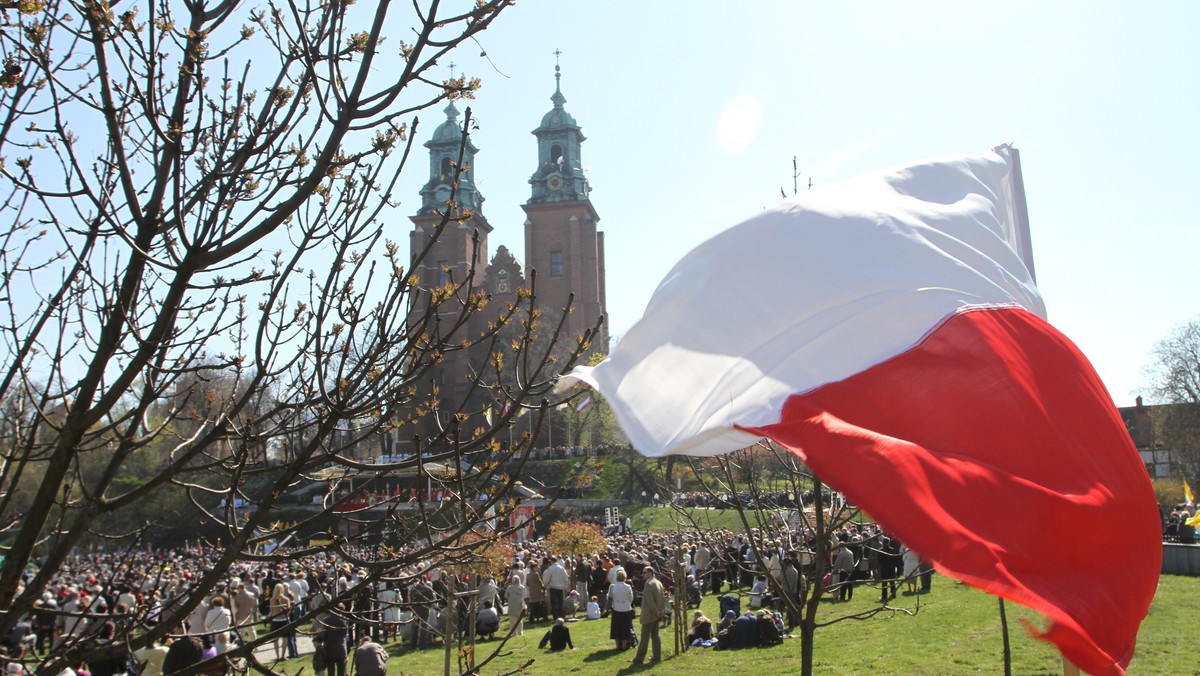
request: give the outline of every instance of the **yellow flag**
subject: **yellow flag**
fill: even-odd
[[[1198,510],[1197,514],[1185,522],[1187,525],[1195,527],[1200,527],[1200,510]]]
[[[1185,499],[1189,505],[1194,504],[1195,501],[1193,493],[1187,481],[1183,480]]]

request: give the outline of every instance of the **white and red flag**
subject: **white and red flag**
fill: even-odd
[[[1122,674],[1133,654],[1137,631],[1155,593],[1162,552],[1157,504],[1142,463],[1103,383],[1078,348],[1047,322],[1034,279],[1016,150],[1002,147],[984,155],[947,157],[857,177],[798,195],[708,240],[685,256],[660,283],[644,314],[602,364],[571,373],[602,393],[634,446],[645,455],[714,455],[746,447],[765,437],[791,449],[814,471],[944,573],[1045,614],[1051,624],[1039,636],[1056,644],[1068,660],[1091,674]]]

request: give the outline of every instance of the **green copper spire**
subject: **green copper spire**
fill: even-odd
[[[423,201],[417,214],[425,215],[445,209],[456,174],[455,163],[459,162],[459,153],[463,130],[459,119],[459,112],[452,100],[444,109],[446,120],[436,128],[430,141],[423,145],[430,150],[430,177],[419,193]],[[459,176],[455,200],[461,208],[478,212],[485,198],[476,190],[474,183],[474,170],[475,156],[478,150],[468,138],[462,161],[464,169]]]
[[[561,90],[561,68],[557,61],[562,52],[556,48],[555,91],[551,98],[554,107],[543,116],[540,126],[531,132],[538,138],[538,167],[529,181],[532,188],[529,204],[589,199],[590,187],[582,169],[580,147],[585,138],[575,120],[564,108],[566,99]]]

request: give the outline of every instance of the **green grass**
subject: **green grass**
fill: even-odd
[[[598,458],[600,468],[597,481],[585,491],[584,496],[591,499],[618,499],[625,494],[628,477],[628,469],[624,464],[609,456],[602,456]]]
[[[865,620],[843,620],[817,630],[813,671],[818,674],[997,674],[1003,672],[1001,632],[997,599],[947,579],[935,575],[932,593],[918,597],[901,595],[892,603],[916,613],[886,612]],[[527,628],[525,636],[512,639],[502,648],[505,655],[482,669],[484,674],[508,673],[533,658],[524,675],[579,674],[583,676],[640,673],[691,675],[708,674],[759,676],[763,674],[800,673],[800,639],[788,639],[779,647],[732,651],[693,648],[674,656],[672,629],[663,630],[664,662],[652,668],[630,669],[632,651],[617,653],[608,637],[608,619],[570,624],[576,650],[556,653],[538,650],[536,645],[548,627],[545,622]],[[1200,598],[1200,578],[1163,576],[1153,605],[1141,628],[1137,653],[1130,667],[1129,674],[1198,674],[1196,653],[1190,637],[1196,598]],[[1062,674],[1059,654],[1048,644],[1031,638],[1021,625],[1022,618],[1040,626],[1040,617],[1010,602],[1007,608],[1014,674]],[[415,651],[389,643],[391,676],[443,674],[444,650],[433,648]],[[872,608],[879,597],[873,588],[860,587],[851,603],[823,603],[820,620],[826,622]],[[294,675],[302,667],[311,674],[310,660],[303,658],[285,663],[282,670]],[[717,618],[716,598],[707,596],[703,608],[710,618]],[[498,640],[479,643],[478,653],[485,656],[501,644]]]
[[[621,506],[622,514],[630,517],[635,530],[640,531],[662,532],[679,529],[678,522],[682,518],[679,510],[667,507],[650,507],[634,504]],[[682,510],[703,530],[727,529],[736,532],[745,531],[735,510],[693,508]],[[682,528],[687,531],[696,530],[684,519]]]

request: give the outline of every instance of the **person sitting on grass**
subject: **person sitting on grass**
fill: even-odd
[[[602,615],[601,609],[598,600],[596,596],[591,596],[590,600],[587,605],[587,609],[586,620],[597,620],[601,619]]]
[[[750,608],[757,609],[769,605],[770,601],[767,591],[767,581],[765,575],[757,575],[749,594],[749,604]]]
[[[561,651],[569,647],[572,651],[574,648],[569,629],[566,625],[564,619],[560,617],[555,619],[555,623],[551,629],[546,633],[539,643],[539,649],[543,649],[549,644],[551,651]]]
[[[718,650],[730,650],[734,649],[735,635],[735,630],[734,626],[731,622],[727,627],[720,629],[716,635],[716,644],[715,648]],[[718,626],[724,625],[725,619],[724,617]],[[728,611],[729,614],[734,611]]]
[[[356,676],[383,676],[387,675],[389,656],[385,648],[371,640],[370,635],[364,634],[361,638],[354,657],[354,669]]]
[[[714,635],[711,620],[705,616],[701,610],[695,610],[694,617],[691,626],[691,630],[687,637],[687,641],[689,645],[698,640],[704,641],[712,639]]]
[[[736,617],[736,613],[732,610],[727,610],[718,624],[716,629],[718,634],[726,630],[732,631]]]
[[[770,611],[759,610],[757,614],[757,646],[764,647],[778,645],[782,643],[782,637],[777,625],[774,620],[773,615]]]
[[[758,646],[758,619],[753,610],[748,610],[734,622],[733,635],[733,649],[740,649]]]
[[[492,601],[486,601],[481,609],[477,612],[476,623],[476,634],[481,637],[491,639],[499,629],[500,620],[498,612],[493,606]]]

